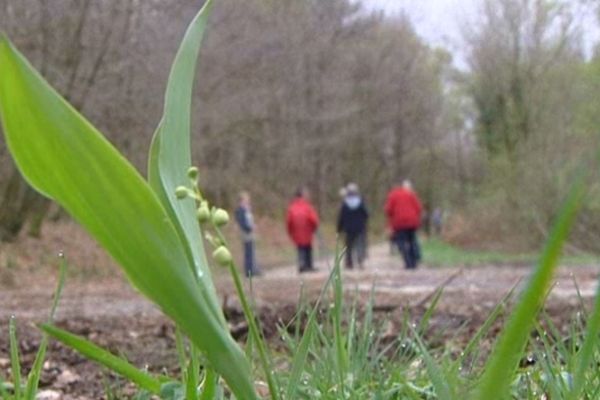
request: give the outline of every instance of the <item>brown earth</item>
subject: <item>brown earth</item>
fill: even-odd
[[[116,353],[124,355],[138,366],[146,366],[152,371],[167,370],[177,373],[173,327],[159,310],[129,287],[115,267],[105,267],[100,271],[85,265],[108,265],[111,261],[88,239],[82,239],[78,229],[66,224],[59,237],[51,235],[42,242],[24,239],[13,245],[4,246],[0,255],[0,304],[0,376],[6,379],[9,374],[7,325],[11,314],[17,318],[20,350],[23,356],[25,373],[33,360],[40,338],[35,324],[44,321],[47,316],[55,283],[55,270],[43,266],[57,263],[54,255],[60,249],[76,255],[72,260],[80,272],[70,274],[56,317],[56,325],[88,338]],[[444,285],[445,289],[432,320],[432,329],[447,332],[446,337],[455,337],[458,329],[466,339],[483,321],[491,310],[511,288],[523,285],[532,270],[530,266],[485,266],[462,268],[432,268],[424,265],[415,271],[404,271],[397,256],[390,256],[388,246],[382,245],[372,247],[368,263],[363,270],[344,271],[344,286],[347,294],[365,299],[373,292],[375,311],[387,321],[385,335],[394,336],[407,308],[415,321],[423,313],[437,288]],[[332,260],[321,260],[315,273],[298,275],[293,266],[271,268],[248,286],[259,310],[266,334],[276,342],[276,325],[292,320],[301,291],[307,299],[315,299],[328,276]],[[60,345],[52,341],[42,376],[41,388],[65,399],[102,399],[107,385],[117,385],[123,397],[135,389],[127,385],[120,385],[107,372]],[[555,284],[547,303],[547,311],[560,325],[564,325],[574,310],[580,308],[580,299],[588,304],[595,292],[598,266],[564,266],[560,267],[555,277]],[[230,278],[220,273],[215,279],[235,336],[244,337],[245,328]],[[579,286],[579,298],[574,282]]]

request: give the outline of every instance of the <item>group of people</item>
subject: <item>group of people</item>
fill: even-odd
[[[388,194],[384,208],[391,239],[402,256],[407,270],[416,268],[421,258],[421,253],[416,232],[421,225],[422,211],[421,203],[410,182],[405,180],[401,185],[393,188]],[[362,269],[367,256],[367,229],[369,213],[356,183],[350,183],[340,191],[342,199],[337,221],[337,232],[344,238],[345,250],[344,264],[346,268],[351,269],[357,266]],[[286,226],[288,235],[297,248],[298,260],[298,271],[302,273],[316,270],[313,261],[313,241],[320,223],[318,214],[310,201],[310,194],[306,186],[297,190],[287,209],[286,216]],[[241,233],[244,252],[244,270],[247,277],[261,275],[255,259],[254,234],[255,226],[248,192],[241,192],[239,200],[239,205],[235,212],[235,218]]]

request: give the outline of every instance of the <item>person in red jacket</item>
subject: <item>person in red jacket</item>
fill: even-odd
[[[314,270],[312,259],[312,246],[313,236],[319,224],[319,219],[317,213],[309,201],[309,191],[305,188],[301,188],[296,193],[295,197],[288,206],[286,218],[287,231],[290,237],[296,246],[298,251],[299,269],[300,273]]]
[[[413,190],[410,181],[405,180],[401,186],[393,188],[389,193],[385,205],[385,213],[390,227],[392,228],[394,241],[403,257],[407,269],[412,269],[416,268],[421,257],[416,231],[420,227],[422,208],[419,198]]]

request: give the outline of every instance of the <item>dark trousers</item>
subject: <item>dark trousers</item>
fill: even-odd
[[[251,241],[243,241],[244,259],[244,269],[246,277],[250,277],[254,275],[258,275],[258,269],[256,265],[254,241],[250,240]]]
[[[416,233],[416,229],[402,229],[395,232],[395,241],[404,260],[406,269],[412,269],[416,268],[421,258],[421,255]]]
[[[353,268],[355,260],[361,268],[366,257],[366,232],[362,232],[358,233],[346,234],[345,239],[346,252],[345,257],[345,266],[348,268]]]
[[[309,271],[313,269],[312,254],[312,245],[306,246],[297,246],[298,254],[299,272]]]

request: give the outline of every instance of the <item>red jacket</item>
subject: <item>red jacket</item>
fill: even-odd
[[[286,221],[288,234],[294,243],[298,246],[308,246],[312,244],[313,235],[319,224],[319,219],[317,213],[309,202],[303,198],[297,196],[290,204],[287,211]]]
[[[388,195],[385,206],[385,212],[388,219],[388,223],[393,229],[395,231],[402,229],[415,229],[419,227],[421,222],[421,217],[422,207],[419,199],[413,191],[400,187],[392,189]]]

